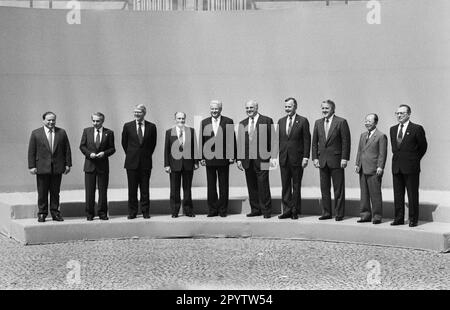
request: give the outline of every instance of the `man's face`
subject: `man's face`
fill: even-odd
[[[186,117],[184,113],[177,113],[175,117],[176,126],[180,127],[178,128],[183,128],[185,124]]]
[[[144,114],[143,110],[139,109],[135,109],[134,112],[134,116],[137,121],[143,121],[145,116],[145,112]]]
[[[222,110],[219,104],[215,103],[211,103],[210,106],[210,112],[212,117],[214,118],[218,118],[221,114],[221,110]]]
[[[56,116],[52,114],[47,114],[45,117],[44,121],[43,119],[44,126],[48,128],[49,129],[53,129],[55,127],[56,123]]]
[[[365,126],[368,131],[371,131],[375,129],[376,127],[375,119],[374,115],[368,115],[365,120]]]
[[[285,111],[288,116],[291,116],[295,114],[296,112],[296,107],[293,100],[288,100],[290,101],[285,102]]]
[[[253,117],[256,116],[258,109],[256,105],[256,103],[252,102],[248,102],[246,105],[246,112],[249,117]]]
[[[95,115],[93,115],[92,118],[93,127],[96,129],[100,129],[102,127],[104,120],[103,121],[102,117]]]
[[[405,107],[400,107],[397,109],[396,116],[399,123],[403,124],[409,120],[410,116],[407,112],[409,110]]]
[[[334,111],[331,104],[324,102],[326,103],[322,103],[321,108],[322,112],[322,116],[327,118],[331,117],[334,113]]]

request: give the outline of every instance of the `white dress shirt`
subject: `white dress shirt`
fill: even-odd
[[[334,113],[329,119],[328,125],[328,129],[332,128],[331,127],[331,124],[334,117]],[[324,122],[324,130],[327,135],[327,139],[329,134],[329,131],[328,134],[327,134],[326,129],[327,124],[326,119],[325,117]]]
[[[94,141],[95,143],[98,134],[100,134],[100,141],[102,141],[103,131],[103,127],[99,128],[100,129],[96,129],[94,126]]]
[[[52,141],[51,150],[54,150],[55,133],[55,128],[53,128],[52,131]],[[47,139],[48,141],[49,139],[49,135],[50,129],[45,126],[44,127],[45,132]]]
[[[253,121],[254,123],[253,124],[254,128],[252,129],[256,130],[256,125],[259,118],[259,113],[258,113],[254,116]],[[248,131],[250,134],[251,121],[252,121],[250,116],[248,119]]]
[[[408,126],[410,121],[409,120],[407,121],[403,124],[402,133],[402,138],[406,137],[405,136],[406,130]],[[400,122],[399,124],[397,134],[397,138],[399,133],[400,132],[401,126]]]
[[[286,122],[286,134],[288,134],[289,122],[289,117],[291,116],[288,116]],[[292,129],[292,128],[294,124],[294,122],[296,118],[297,114],[295,114],[292,116],[291,131]]]
[[[213,117],[211,117],[212,127],[215,137],[217,134],[221,119],[221,116],[220,116],[216,119]]]
[[[141,127],[143,138],[145,134],[145,120],[142,120],[141,123]],[[136,119],[136,132],[138,133],[139,128],[139,124],[137,123],[139,123]]]
[[[180,137],[181,132],[183,132],[182,141],[183,146],[185,143],[185,139],[186,135],[185,132],[185,128],[182,129],[177,126],[175,126],[177,134],[178,140]]]

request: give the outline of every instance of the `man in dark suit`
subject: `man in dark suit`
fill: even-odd
[[[44,126],[33,131],[30,138],[28,152],[28,166],[31,174],[36,175],[37,180],[38,202],[38,222],[44,222],[48,213],[48,196],[50,193],[50,213],[54,221],[63,221],[59,208],[59,197],[62,174],[66,174],[70,172],[70,168],[72,165],[70,144],[66,133],[64,129],[56,127],[56,115],[52,112],[46,112],[42,115]]]
[[[262,115],[258,113],[258,103],[253,100],[246,102],[246,112],[248,117],[241,121],[239,125],[238,136],[238,158],[237,165],[240,170],[245,170],[246,179],[251,209],[251,213],[247,214],[248,217],[260,216],[262,215],[266,218],[270,218],[272,211],[271,196],[269,180],[269,170],[270,166],[274,165],[272,157],[273,148],[272,138],[273,120],[269,117]]]
[[[335,220],[339,221],[343,220],[345,212],[345,171],[350,155],[350,131],[346,120],[335,115],[335,104],[332,100],[327,100],[322,102],[321,106],[323,118],[316,121],[313,132],[312,151],[312,156],[315,167],[320,169],[320,185],[322,197],[321,205],[322,207],[322,215],[318,220],[332,219],[331,198],[331,179],[333,183],[335,211]]]
[[[104,114],[97,112],[91,115],[93,127],[84,128],[80,144],[80,150],[85,156],[84,170],[85,174],[85,188],[86,210],[87,221],[92,221],[95,216],[95,192],[97,185],[99,193],[98,204],[98,215],[101,220],[108,220],[108,211],[107,192],[109,180],[109,157],[115,153],[114,134],[112,130],[102,127],[105,119]]]
[[[183,211],[186,216],[191,217],[195,216],[193,209],[191,189],[193,177],[193,171],[198,168],[197,147],[195,132],[193,128],[185,126],[186,116],[185,112],[176,112],[175,117],[176,125],[166,131],[165,137],[164,158],[164,164],[165,170],[170,176],[170,204],[173,218],[178,217],[181,201],[180,190],[181,184],[183,188]]]
[[[359,174],[361,198],[360,201],[360,219],[356,222],[360,223],[369,222],[373,220],[373,224],[380,224],[382,219],[382,193],[381,188],[382,180],[387,154],[387,136],[376,128],[378,122],[378,118],[377,114],[371,113],[366,116],[365,122],[366,132],[361,133],[356,160],[355,172]]]
[[[206,166],[207,184],[208,217],[213,217],[219,215],[226,218],[228,211],[229,189],[229,165],[233,163],[236,157],[236,143],[233,120],[225,116],[221,115],[222,109],[222,102],[214,99],[210,104],[210,112],[211,116],[201,121],[201,134],[202,156],[201,165]],[[217,180],[219,185],[219,196],[217,193]]]
[[[297,219],[301,211],[301,184],[303,173],[303,169],[307,166],[310,153],[311,138],[308,120],[304,117],[296,114],[297,106],[297,102],[295,98],[287,98],[285,101],[285,111],[287,115],[278,121],[279,143],[279,161],[281,173],[282,189],[282,201],[284,209],[282,214],[277,218],[282,219],[290,218]]]
[[[410,121],[411,109],[408,105],[400,105],[396,113],[398,124],[390,128],[390,136],[393,155],[392,160],[393,186],[394,196],[395,218],[391,225],[404,225],[405,189],[406,188],[408,196],[409,222],[409,227],[414,227],[418,225],[419,213],[419,187],[420,161],[426,153],[427,147],[427,142],[424,129],[421,125],[415,124]]]
[[[137,192],[139,186],[140,192],[140,200],[141,210],[144,218],[150,218],[149,210],[150,208],[149,182],[152,168],[152,155],[156,146],[157,137],[157,133],[155,124],[145,120],[146,108],[144,105],[140,104],[135,107],[134,114],[135,120],[124,124],[122,134],[122,138],[121,143],[126,155],[124,166],[127,172],[128,186],[128,210],[129,212],[128,219],[135,219],[138,212],[138,205]]]

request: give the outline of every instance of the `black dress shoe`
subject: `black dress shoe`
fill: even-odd
[[[47,218],[43,215],[39,215],[38,218],[38,222],[45,222],[45,218]]]
[[[100,216],[99,219],[102,220],[109,220],[108,216],[104,215],[106,216]]]
[[[389,225],[393,226],[404,225],[404,221],[394,221]]]
[[[214,217],[219,215],[216,213],[211,213],[206,216],[208,217]]]
[[[321,216],[317,219],[322,220],[327,220],[333,218],[330,216]]]
[[[188,217],[195,217],[195,214],[191,213],[185,215]]]
[[[174,218],[178,218],[178,215],[176,214],[174,214],[170,217]]]
[[[418,226],[418,223],[416,222],[410,222],[409,225],[409,227],[414,227]]]
[[[267,219],[271,218],[271,215],[270,214],[266,214],[263,216],[266,220]]]
[[[144,219],[149,219],[150,217],[151,216],[147,213],[144,213],[143,216]]]
[[[298,215],[299,214],[292,214],[291,219],[296,220],[299,218]]]
[[[220,215],[220,217],[227,217],[227,214],[226,213],[222,213],[218,215]]]
[[[373,220],[373,222],[371,223],[376,224],[380,224],[383,222],[380,220]]]
[[[93,221],[94,217],[92,216],[87,216],[87,221]]]
[[[65,220],[61,217],[63,216],[58,215],[58,216],[53,217],[53,221],[56,221],[61,222]]]
[[[245,216],[249,217],[253,217],[260,216],[263,214],[261,213],[250,213]]]
[[[342,221],[344,218],[345,217],[335,217],[335,221]]]
[[[128,214],[127,219],[131,220],[132,219],[136,219],[136,215],[129,215]]]
[[[357,223],[360,223],[371,222],[371,219],[361,219],[357,220]]]
[[[284,213],[278,216],[279,219],[284,219],[291,218],[292,215],[288,213]]]

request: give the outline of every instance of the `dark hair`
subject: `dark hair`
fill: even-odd
[[[401,107],[406,107],[407,109],[407,113],[410,114],[411,114],[411,110],[410,106],[405,104],[403,104],[399,105],[399,109]]]
[[[92,119],[92,116],[97,116],[101,118],[103,122],[105,119],[105,117],[103,113],[99,112],[96,112],[92,114],[91,117]]]
[[[50,114],[54,115],[56,118],[56,114],[54,112],[49,111],[45,112],[42,116],[42,119],[45,120],[46,116]]]
[[[297,103],[296,99],[292,97],[289,97],[285,99],[284,102],[287,102],[291,100],[294,102],[295,108],[297,108]]]
[[[331,106],[334,112],[335,110],[335,103],[331,100],[328,99],[324,101],[321,103],[326,103],[330,105],[331,105]]]
[[[372,115],[374,116],[374,120],[376,124],[378,123],[378,119],[379,119],[377,114],[375,113],[370,113],[366,115],[366,117]]]

